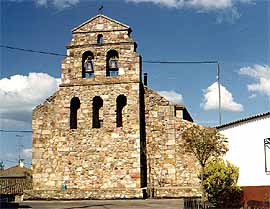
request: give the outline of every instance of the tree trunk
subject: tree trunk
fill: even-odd
[[[201,165],[201,183],[202,197],[202,202],[203,206],[202,204],[203,208],[204,209],[205,207],[205,192],[203,184],[204,176],[204,165]]]

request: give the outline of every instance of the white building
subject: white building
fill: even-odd
[[[226,155],[225,158],[240,168],[239,178],[238,182],[239,186],[270,186],[270,175],[265,171],[270,171],[270,144],[265,146],[265,139],[270,138],[270,112],[257,115],[225,124],[217,127],[218,130],[228,138],[229,144],[229,150]]]

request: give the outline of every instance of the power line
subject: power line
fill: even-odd
[[[220,64],[219,62],[214,60],[204,61],[159,61],[143,60],[142,62],[150,64],[216,64],[217,66],[218,87],[219,101],[219,122],[221,126],[221,102],[220,83]],[[1,48],[5,48],[13,50],[17,50],[24,51],[32,53],[38,53],[43,54],[56,56],[69,57],[68,55],[58,54],[60,53],[49,52],[34,50],[29,49],[21,48],[5,45],[0,45]]]
[[[13,133],[32,133],[32,130],[10,130],[0,129],[0,132]]]
[[[13,50],[25,51],[26,52],[37,53],[49,55],[60,56],[64,57],[62,56],[68,56],[66,55],[65,55],[57,53],[51,52],[41,51],[28,49],[15,47],[6,45],[0,45],[1,48],[5,48]]]
[[[218,64],[218,61],[213,60],[207,61],[169,61],[151,60],[143,60],[142,62],[150,64]],[[49,55],[65,57],[69,57],[68,55],[60,54],[61,53],[49,52],[36,50],[21,48],[5,45],[0,45],[1,48],[5,48],[13,50],[23,51],[32,53],[36,53]]]
[[[143,63],[156,64],[218,64],[218,61],[148,61],[146,60],[142,62],[145,62]]]

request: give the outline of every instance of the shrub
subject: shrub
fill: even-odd
[[[214,160],[206,165],[203,183],[204,189],[208,195],[208,199],[210,203],[217,207],[227,207],[225,208],[232,207],[241,207],[243,201],[242,200],[243,195],[241,189],[237,185],[239,174],[239,168],[229,162],[218,159],[219,160]]]

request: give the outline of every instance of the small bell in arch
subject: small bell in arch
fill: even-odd
[[[84,63],[85,71],[86,72],[93,72],[94,70],[93,65],[93,61],[92,56],[88,56]]]
[[[109,63],[109,68],[112,69],[118,69],[118,58],[115,56],[114,56],[110,58]]]

